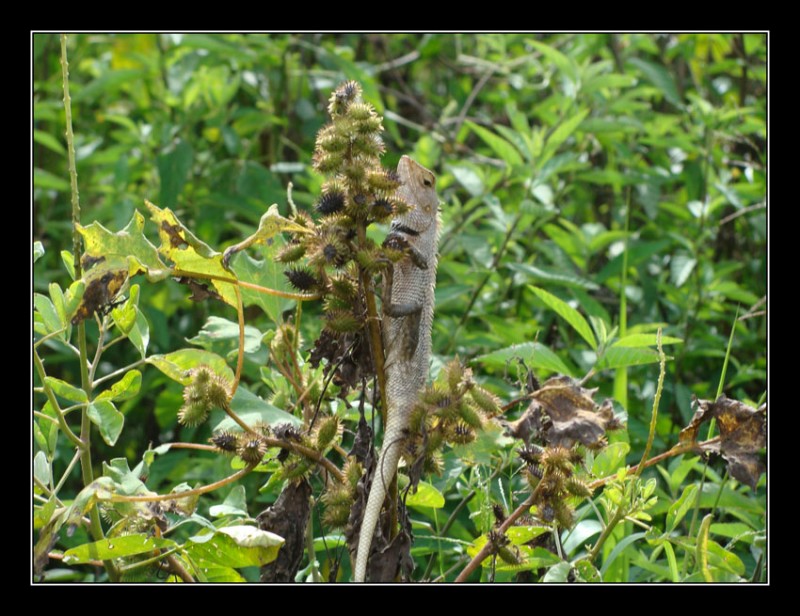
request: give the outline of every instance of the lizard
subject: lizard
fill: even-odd
[[[410,415],[425,384],[429,369],[439,230],[439,203],[435,188],[436,177],[433,173],[407,156],[402,156],[396,171],[402,184],[396,191],[412,208],[394,219],[384,245],[404,248],[407,254],[395,263],[386,277],[382,307],[383,336],[386,359],[384,366],[386,375],[387,418],[382,446],[368,498],[360,531],[355,568],[354,581],[364,583],[373,537],[388,488],[396,472]]]

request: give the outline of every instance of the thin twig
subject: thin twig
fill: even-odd
[[[741,216],[757,210],[766,208],[766,202],[761,202],[737,211],[721,219],[719,225],[721,226],[730,222]]]

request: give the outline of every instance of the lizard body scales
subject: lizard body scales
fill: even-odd
[[[373,537],[387,491],[397,469],[410,414],[425,383],[429,368],[439,228],[438,213],[438,199],[435,189],[435,175],[408,157],[403,155],[396,169],[402,183],[397,191],[411,207],[410,211],[394,219],[387,240],[406,248],[408,254],[394,265],[384,290],[383,305],[383,333],[386,356],[385,366],[386,378],[387,419],[382,446],[361,526],[354,578],[356,582],[364,582]]]

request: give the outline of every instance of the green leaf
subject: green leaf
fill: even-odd
[[[536,163],[536,168],[541,169],[544,163],[552,157],[560,146],[572,135],[589,113],[589,109],[584,109],[572,115],[572,116],[560,123],[547,139],[542,153]]]
[[[586,519],[578,522],[568,533],[563,541],[563,548],[566,555],[572,554],[576,550],[581,550],[590,538],[601,533],[603,529],[603,525],[596,520]]]
[[[260,422],[270,425],[276,425],[286,423],[299,427],[303,422],[298,418],[268,403],[245,388],[239,387],[230,403],[233,410],[241,419],[250,425]],[[239,426],[231,418],[227,417],[214,427],[214,431],[227,430],[240,430]]]
[[[142,359],[145,359],[147,347],[149,342],[149,325],[147,319],[143,313],[137,309],[136,314],[136,320],[134,325],[127,335],[129,340],[139,352]]]
[[[552,531],[548,527],[540,526],[512,526],[507,530],[506,535],[513,544],[520,545],[527,543],[537,537]]]
[[[631,348],[619,346],[615,345],[606,349],[596,363],[595,368],[601,370],[654,363],[658,363],[659,359],[657,351],[644,348]]]
[[[663,543],[665,554],[667,558],[671,578],[669,579],[674,583],[680,583],[680,575],[678,570],[677,559],[672,545],[668,540]]]
[[[637,348],[641,347],[656,346],[656,334],[630,334],[614,342],[612,346],[616,347]],[[683,343],[683,339],[667,336],[662,336],[662,346],[666,345]]]
[[[510,167],[519,166],[523,164],[523,160],[518,150],[510,143],[501,137],[483,127],[469,121],[464,122],[476,134]]]
[[[87,563],[93,560],[108,560],[140,554],[163,548],[171,548],[176,546],[175,542],[169,539],[154,537],[143,533],[122,536],[104,539],[72,548],[64,552],[63,563],[70,565],[74,565]]]
[[[600,570],[601,576],[603,576],[621,553],[630,545],[646,536],[646,532],[637,532],[624,537],[614,546],[614,548],[605,560]]]
[[[47,333],[49,333],[60,330],[62,326],[59,316],[50,298],[41,294],[35,293],[33,298],[35,310],[41,315]]]
[[[698,486],[695,484],[691,484],[686,486],[682,494],[669,508],[666,520],[666,527],[670,532],[674,531],[677,526],[688,512],[695,507]]]
[[[686,255],[676,255],[672,257],[670,264],[670,280],[675,287],[679,288],[685,284],[697,264],[697,260]]]
[[[185,386],[192,382],[188,370],[203,365],[207,366],[214,372],[232,383],[234,379],[234,373],[222,357],[214,353],[197,349],[183,349],[163,355],[152,355],[145,360],[156,367],[169,377]]]
[[[596,455],[592,467],[592,474],[600,478],[609,476],[614,473],[624,465],[626,457],[630,450],[630,444],[621,441],[611,443]]]
[[[140,287],[136,284],[131,286],[128,299],[120,306],[112,309],[111,314],[114,323],[124,335],[128,335],[135,326],[138,312],[138,303]]]
[[[190,231],[183,224],[169,208],[160,208],[148,201],[144,201],[153,221],[157,225],[161,243],[158,252],[172,261],[176,269],[191,279],[191,274],[198,274],[199,282],[204,282],[208,276],[226,279],[235,279],[223,265],[223,255],[216,251],[200,240]],[[211,283],[223,300],[230,305],[236,307],[237,303],[235,285],[218,279],[210,279]]]
[[[102,392],[97,396],[97,400],[112,400],[121,401],[130,399],[136,396],[139,392],[142,381],[141,371],[133,369],[128,371],[120,380],[115,383],[108,389]]]
[[[453,165],[451,164],[446,166],[448,170],[463,187],[474,197],[480,196],[485,192],[485,188],[483,180],[475,170],[466,165]]]
[[[284,244],[282,240],[276,240],[272,247],[264,247],[261,252],[264,257],[260,260],[254,259],[244,252],[238,253],[231,259],[230,267],[240,281],[255,284],[276,290],[296,292],[296,289],[290,288],[287,278],[283,274],[286,265],[278,263],[274,258],[275,250]],[[290,300],[256,291],[252,289],[241,288],[243,306],[258,306],[277,326],[283,322],[282,312],[290,305]]]
[[[711,567],[740,576],[744,575],[745,571],[745,566],[741,559],[735,554],[725,549],[715,541],[709,540],[707,544],[707,548],[708,562]]]
[[[548,570],[542,579],[542,582],[547,583],[566,583],[571,570],[571,566],[569,562],[561,561],[563,562],[559,562]]]
[[[123,230],[114,234],[97,222],[84,227],[80,225],[75,226],[84,238],[85,255],[108,262],[119,261],[129,263],[128,256],[133,257],[135,265],[131,266],[130,276],[138,273],[143,267],[149,275],[163,275],[167,267],[161,260],[156,249],[143,234],[145,220],[143,215],[137,211]]]
[[[65,250],[61,250],[60,254],[63,264],[71,279],[74,281],[76,277],[75,273],[74,262],[74,257],[71,252]]]
[[[121,434],[124,423],[124,415],[116,409],[113,403],[107,400],[97,400],[89,404],[87,412],[89,419],[97,426],[104,441],[110,446],[114,445]]]
[[[581,314],[562,300],[542,289],[534,286],[529,285],[529,287],[545,304],[548,307],[554,311],[571,325],[576,332],[588,342],[592,349],[597,349],[597,344],[595,338],[590,326]]]
[[[59,154],[65,156],[66,154],[66,150],[60,141],[57,140],[54,136],[47,132],[35,129],[33,131],[33,138],[34,142],[38,143]]]
[[[407,496],[406,503],[408,506],[420,508],[424,507],[438,509],[444,507],[445,503],[444,495],[431,484],[423,481],[419,481],[416,492]]]
[[[33,465],[34,477],[46,486],[49,485],[51,476],[50,469],[50,464],[44,451],[40,451],[34,456]]]
[[[48,171],[38,168],[34,168],[33,176],[34,184],[34,188],[55,190],[61,192],[70,192],[70,185],[68,181]]]
[[[184,546],[188,555],[201,566],[210,563],[238,568],[254,566],[262,566],[274,560],[277,556],[279,548],[284,543],[284,539],[273,533],[261,530],[252,526],[234,526],[221,529],[215,533],[191,538]]]
[[[573,376],[576,374],[575,370],[569,366],[557,355],[547,347],[537,342],[526,342],[508,347],[486,354],[475,357],[471,362],[479,362],[491,366],[503,368],[508,362],[517,359],[522,359],[529,368],[536,368],[548,370],[556,373]]]
[[[178,199],[185,185],[192,167],[193,150],[188,141],[179,139],[174,143],[169,145],[167,149],[157,157],[157,166],[160,182],[159,202],[165,207],[176,207]]]
[[[187,341],[191,343],[208,349],[215,343],[221,341],[234,342],[234,348],[238,348],[239,330],[239,323],[215,316],[210,316],[196,336]],[[253,326],[245,325],[244,332],[244,353],[251,353],[257,352],[261,346],[262,333]]]
[[[524,263],[511,263],[507,266],[513,271],[519,272],[538,281],[539,280],[568,288],[574,288],[592,290],[596,290],[601,287],[590,280],[571,273],[566,273],[555,270],[551,270]]]
[[[54,377],[47,376],[44,380],[47,385],[59,396],[69,401],[79,403],[84,403],[88,401],[88,397],[85,391],[66,382]]]
[[[33,262],[35,263],[40,257],[44,255],[45,251],[43,245],[41,241],[34,241],[33,244]]]
[[[209,515],[213,517],[221,517],[227,515],[244,516],[248,516],[247,509],[245,486],[238,485],[233,488],[225,499],[223,503],[219,505],[214,505],[209,508]]]
[[[638,57],[628,58],[627,63],[632,65],[641,71],[645,79],[658,88],[669,102],[679,108],[683,106],[676,84],[672,75],[668,72],[664,66],[653,63]]]
[[[542,42],[534,40],[528,40],[526,44],[538,50],[556,66],[564,75],[567,79],[576,84],[578,80],[578,67],[574,60],[556,49]]]
[[[76,93],[72,95],[73,102],[90,101],[94,100],[102,96],[108,96],[123,86],[129,86],[143,76],[143,69],[139,68],[135,69],[110,70],[95,79],[85,87],[81,87]]]

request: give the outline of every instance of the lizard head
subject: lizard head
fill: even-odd
[[[433,173],[409,157],[404,155],[398,163],[397,172],[401,180],[402,184],[398,191],[403,198],[413,209],[403,217],[403,222],[419,233],[424,232],[436,221],[439,203],[435,188],[436,178]]]

